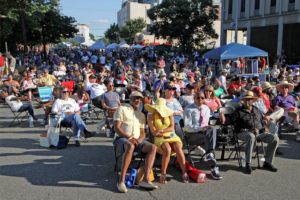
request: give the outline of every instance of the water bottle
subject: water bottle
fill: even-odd
[[[32,128],[34,127],[33,121],[33,117],[31,116],[30,115],[28,119],[29,125],[29,127]]]
[[[105,133],[106,133],[106,137],[110,137],[110,132],[112,131],[108,128],[106,128]]]
[[[125,101],[125,95],[124,91],[121,95],[121,100],[124,101]]]
[[[134,185],[136,180],[137,174],[137,170],[133,168],[132,167],[129,171],[130,174],[126,176],[125,180],[125,184],[128,188],[132,188]]]
[[[240,160],[241,162],[242,167],[245,167],[246,165],[246,161],[245,156],[241,156]]]

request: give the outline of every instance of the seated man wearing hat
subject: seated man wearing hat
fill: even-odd
[[[143,181],[138,184],[142,187],[149,189],[155,189],[158,187],[149,181],[150,170],[152,169],[155,158],[156,152],[156,146],[150,143],[145,140],[145,125],[146,121],[145,116],[139,109],[143,96],[140,92],[134,91],[129,96],[130,100],[130,104],[119,107],[114,114],[114,125],[117,136],[114,142],[116,149],[117,154],[119,155],[123,154],[121,170],[121,176],[119,181],[117,184],[117,188],[119,192],[124,193],[128,191],[125,184],[125,179],[126,173],[131,161],[134,150],[136,150],[140,153],[146,153],[145,164],[144,169],[145,173]]]
[[[269,118],[264,117],[262,113],[252,104],[256,99],[252,91],[248,91],[241,99],[242,107],[238,109],[235,113],[236,130],[238,134],[238,138],[245,141],[245,158],[246,160],[245,173],[250,174],[252,173],[251,162],[253,149],[257,140],[268,143],[267,149],[266,150],[265,161],[263,165],[263,168],[270,171],[276,172],[278,170],[273,165],[273,160],[276,150],[278,146],[279,139],[277,135],[266,132],[263,121]]]
[[[179,97],[179,101],[182,106],[183,109],[188,106],[194,103],[194,95],[195,91],[194,86],[193,84],[188,84],[186,85],[185,94]]]
[[[194,103],[186,107],[184,111],[184,129],[186,133],[197,134],[201,134],[204,136],[206,149],[205,148],[206,154],[206,158],[211,164],[211,174],[212,178],[218,180],[222,179],[222,177],[219,172],[219,168],[217,166],[216,160],[214,157],[214,151],[216,143],[216,132],[214,132],[212,128],[208,126],[210,116],[211,114],[209,107],[204,103],[205,97],[204,93],[202,92],[197,92],[194,96]],[[200,147],[199,145],[196,149],[196,151],[201,148]]]
[[[279,93],[274,99],[273,102],[275,111],[278,108],[283,108],[284,110],[284,115],[286,119],[287,122],[291,122],[292,123],[295,130],[297,130],[296,139],[298,141],[300,141],[300,134],[299,127],[300,129],[299,122],[299,112],[296,105],[296,101],[294,97],[291,95],[289,95],[289,91],[292,91],[294,88],[293,84],[291,84],[286,81],[283,81],[276,85],[276,88]]]

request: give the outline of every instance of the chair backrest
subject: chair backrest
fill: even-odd
[[[219,110],[219,112],[221,112],[225,115],[230,115],[234,113],[235,111],[236,110],[232,107],[221,107]]]
[[[227,102],[226,104],[225,102],[225,107],[230,107],[234,109],[235,110],[240,107],[240,104],[235,102]]]
[[[53,90],[51,86],[47,86],[43,87],[38,87],[39,96],[42,103],[43,102],[47,102],[51,100],[53,96]]]

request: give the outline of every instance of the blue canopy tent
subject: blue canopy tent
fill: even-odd
[[[262,50],[251,46],[235,43],[230,43],[232,44],[225,45],[218,48],[212,50],[208,52],[203,55],[204,58],[213,59],[225,60],[238,58],[241,57],[260,57],[260,56],[264,57],[268,57],[268,53]]]
[[[234,43],[230,43],[232,44],[225,45],[218,48],[212,50],[208,52],[203,55],[203,58],[220,60],[221,67],[223,70],[222,62],[223,60],[236,59],[242,57],[242,58],[263,57],[267,57],[267,63],[269,63],[268,60],[268,53],[260,49],[250,46],[242,44]],[[255,67],[252,67],[252,73],[248,74],[248,76],[253,76],[254,74],[258,75],[258,67],[256,62]]]

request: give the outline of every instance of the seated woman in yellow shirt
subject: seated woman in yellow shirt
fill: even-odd
[[[166,100],[162,98],[156,99],[155,105],[146,104],[145,109],[150,113],[147,121],[151,132],[154,136],[154,143],[157,147],[158,153],[162,154],[162,167],[161,172],[160,183],[165,184],[166,182],[166,172],[172,151],[175,152],[181,168],[183,182],[188,182],[188,176],[186,172],[185,161],[186,163],[184,154],[182,150],[182,142],[180,138],[176,135],[174,127],[174,122],[173,111],[166,106]]]

